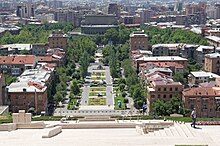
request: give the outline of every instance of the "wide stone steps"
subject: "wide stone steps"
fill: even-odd
[[[146,136],[155,137],[159,136],[162,137],[185,137],[183,138],[191,137],[195,137],[199,136],[199,133],[188,124],[174,124],[174,126],[170,126],[169,128],[166,128],[152,132],[151,132],[147,134],[146,135]]]

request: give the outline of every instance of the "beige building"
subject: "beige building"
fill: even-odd
[[[54,32],[50,35],[48,39],[49,47],[50,48],[60,48],[65,50],[63,51],[66,51],[68,47],[68,36],[61,31],[57,31],[59,32]]]
[[[219,74],[220,72],[220,54],[218,53],[212,53],[214,54],[209,54],[205,55],[205,60],[204,67],[205,71],[206,71]]]
[[[147,98],[148,112],[150,112],[152,111],[152,107],[153,103],[159,99],[165,101],[167,101],[171,99],[172,97],[177,96],[181,96],[181,93],[183,89],[183,85],[179,82],[175,82],[167,80],[160,79],[156,80],[155,78],[155,81],[150,82],[150,84],[147,88],[148,91]]]
[[[148,35],[143,32],[145,31],[140,31],[142,32],[134,32],[131,34],[130,35],[130,48],[131,50],[135,50],[139,49],[148,50]]]
[[[189,74],[188,81],[190,85],[198,85],[200,83],[210,82],[211,80],[215,80],[216,78],[220,78],[220,76],[216,74],[210,72],[198,71],[194,71],[196,72],[192,72]]]
[[[200,87],[196,88],[190,88],[186,89],[182,92],[182,96],[185,108],[190,109],[196,108],[198,118],[199,117],[220,117],[220,89],[218,88],[211,88]]]
[[[220,47],[220,37],[216,36],[207,36],[206,39],[207,39],[209,44],[215,46],[216,47]]]

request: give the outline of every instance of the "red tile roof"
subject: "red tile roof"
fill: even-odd
[[[20,55],[18,56],[0,56],[0,64],[34,64],[35,60],[35,56],[33,55]]]
[[[31,82],[28,82],[29,87],[30,86],[33,86],[40,90],[42,90],[44,87],[41,85],[37,83],[33,82],[29,81]]]
[[[146,66],[151,65],[158,67],[165,68],[174,67],[175,65],[175,68],[183,68],[185,67],[181,64],[176,62],[148,62],[146,63],[142,63],[138,66],[142,67]]]
[[[183,94],[183,96],[197,96],[195,97],[202,96],[207,96],[205,97],[209,96],[211,97],[212,96],[220,96],[220,93],[213,89],[214,88],[199,87],[197,88],[190,88],[186,89],[182,92]]]

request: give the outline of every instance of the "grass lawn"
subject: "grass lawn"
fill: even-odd
[[[100,93],[104,96],[106,96],[106,92],[90,92],[89,95],[90,96],[98,96],[99,93]]]
[[[92,75],[99,76],[105,76],[105,72],[93,72]]]
[[[122,96],[119,96],[115,97],[114,101],[115,99],[115,109],[117,110],[121,110],[125,109],[125,107],[124,98]],[[119,101],[121,101],[122,105],[120,109],[118,105]]]
[[[12,116],[8,114],[6,114],[1,116],[0,117],[0,124],[7,123],[12,123]]]
[[[106,105],[106,98],[89,98],[89,102],[88,100],[89,105]]]
[[[95,81],[98,80],[106,80],[106,77],[92,77],[91,79]]]
[[[90,91],[106,91],[106,88],[104,87],[94,87],[90,88]]]
[[[68,104],[68,110],[74,110],[74,105],[75,107],[79,105],[78,101],[76,100],[78,99],[73,98],[71,99],[70,100]]]

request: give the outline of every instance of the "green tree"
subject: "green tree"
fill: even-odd
[[[114,50],[111,50],[110,53],[109,59],[110,71],[113,78],[117,78],[118,77],[117,70],[117,64],[116,55]]]
[[[114,43],[112,44],[117,44],[119,41],[119,33],[116,29],[112,28],[113,29],[108,29],[104,35],[104,39],[106,44],[108,41],[112,41]]]
[[[154,102],[152,106],[153,111],[155,115],[161,116],[165,116],[168,115],[167,111],[168,107],[167,106],[163,100],[158,100]]]
[[[119,87],[120,91],[124,91],[125,85],[126,84],[122,83],[118,85],[120,86]]]
[[[54,100],[56,105],[61,101],[62,101],[63,97],[61,92],[57,92],[54,96]]]
[[[173,77],[174,81],[179,82],[180,82],[184,85],[188,84],[187,83],[186,77],[185,79],[183,75],[184,74],[181,74],[177,72]]]
[[[22,50],[21,49],[20,54],[25,55],[29,55],[30,53],[30,51],[28,50]]]
[[[85,51],[83,54],[83,55],[80,60],[80,69],[82,77],[85,78],[87,74],[87,70],[89,65],[89,56],[87,52]]]
[[[77,80],[74,79],[72,82],[71,91],[72,91],[74,95],[78,95],[80,93],[80,89],[78,85]]]

